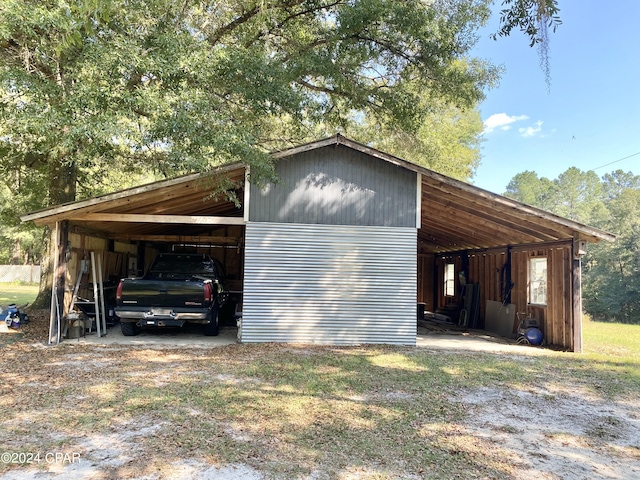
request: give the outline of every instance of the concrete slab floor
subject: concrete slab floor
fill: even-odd
[[[125,337],[122,333],[119,324],[112,327],[108,327],[105,335],[98,337],[97,332],[92,332],[83,337],[75,339],[66,339],[65,342],[74,342],[82,344],[121,345],[160,345],[182,347],[186,346],[209,347],[223,346],[237,343],[237,328],[233,327],[221,327],[220,332],[218,336],[206,336],[196,328],[181,329],[177,328],[155,329],[143,330],[138,335]]]
[[[511,343],[506,340],[485,335],[465,334],[428,333],[418,335],[416,341],[416,347],[436,350],[480,352],[503,353],[517,355],[540,355],[551,354],[553,351],[540,347],[536,347]]]
[[[206,337],[196,326],[182,329],[177,328],[173,329],[166,328],[143,330],[139,335],[128,337],[123,336],[119,325],[107,328],[107,334],[99,337],[95,331],[77,339],[65,339],[64,342],[74,342],[82,344],[154,346],[196,347],[201,348],[218,347],[237,343],[237,327],[221,327],[219,336]],[[475,333],[470,334],[428,333],[422,332],[417,335],[415,347],[436,350],[479,352],[487,352],[523,355],[530,355],[549,354],[549,350],[543,348],[519,345],[514,344],[506,339]]]

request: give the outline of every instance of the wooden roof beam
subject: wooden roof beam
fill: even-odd
[[[492,223],[490,227],[491,231],[498,231],[505,235],[515,235],[526,236],[530,241],[541,240],[545,241],[559,239],[559,232],[541,227],[537,229],[529,227],[521,221],[507,219],[512,215],[506,214],[504,218],[499,217],[486,213],[489,209],[489,207],[464,201],[463,199],[457,200],[448,199],[429,194],[427,194],[427,201],[438,205],[447,212],[448,217],[454,214],[461,216],[459,212],[463,212],[463,216],[469,221],[473,219],[476,221],[482,220]]]
[[[240,217],[208,216],[184,215],[160,215],[138,214],[97,213],[84,214],[71,216],[68,220],[75,221],[100,222],[119,222],[142,223],[169,224],[206,225],[245,225],[244,218]]]
[[[156,242],[179,243],[211,244],[232,245],[237,245],[242,243],[243,239],[239,237],[231,237],[204,235],[160,235],[132,234],[128,235],[122,234],[110,234],[108,238],[121,241],[143,241]]]
[[[487,234],[468,223],[461,222],[456,220],[449,220],[445,223],[440,218],[434,217],[422,217],[422,229],[427,229],[432,233],[440,232],[456,239],[458,243],[464,242],[481,244],[493,244],[496,240],[496,235]]]
[[[479,188],[428,170],[424,173],[421,169],[423,181],[423,190],[434,189],[464,198],[472,197],[481,201],[475,202],[485,208],[498,209],[504,213],[513,213],[516,217],[541,226],[548,226],[552,224],[556,227],[561,226],[571,231],[577,231],[584,235],[589,236],[589,240],[596,242],[602,240],[615,241],[615,235],[559,216],[543,210]]]

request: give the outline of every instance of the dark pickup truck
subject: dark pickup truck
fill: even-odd
[[[199,254],[169,254],[163,253],[158,255],[143,278],[128,278],[121,280],[117,289],[115,314],[119,317],[123,336],[133,336],[139,333],[140,327],[182,327],[186,322],[204,324],[204,334],[208,336],[219,335],[219,314],[220,308],[227,298],[227,292],[224,285],[224,275],[222,265],[216,260],[208,256]]]

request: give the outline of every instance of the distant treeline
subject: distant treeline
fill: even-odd
[[[515,176],[507,187],[506,196],[614,234],[618,237],[614,243],[604,242],[589,246],[588,252],[583,259],[583,308],[594,320],[601,321],[640,324],[640,176],[618,170],[600,177],[593,171],[582,171],[573,166],[553,180],[538,176],[535,172],[525,171]]]

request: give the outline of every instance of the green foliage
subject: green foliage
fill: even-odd
[[[640,176],[618,170],[599,179],[593,171],[583,172],[573,166],[552,181],[545,178],[539,178],[535,172],[527,171],[516,175],[508,185],[506,195],[510,197],[586,224],[592,225],[613,233],[618,237],[614,243],[603,242],[590,246],[583,260],[583,286],[584,308],[595,320],[640,324]]]
[[[550,88],[551,80],[551,73],[549,57],[549,29],[555,32],[562,22],[558,15],[559,11],[556,0],[503,0],[500,21],[500,30],[491,36],[495,41],[498,36],[507,36],[516,28],[528,36],[531,47],[537,46],[540,63],[548,88]]]
[[[20,222],[19,215],[26,211],[36,210],[45,206],[44,202],[42,177],[36,174],[26,175],[23,168],[4,173],[4,181],[0,183],[0,230],[0,264],[16,264],[39,263],[44,247],[44,241],[43,230],[31,224],[23,226]]]
[[[540,178],[534,171],[525,171],[514,176],[507,186],[507,190],[504,195],[530,205],[535,206],[550,211],[554,210],[558,193],[556,184],[545,177]]]
[[[142,179],[204,170],[238,160],[250,165],[254,182],[273,176],[270,152],[339,131],[360,129],[363,138],[438,170],[466,180],[472,176],[478,162],[478,119],[474,107],[483,97],[483,90],[495,83],[500,69],[468,56],[476,40],[476,31],[489,17],[491,0],[406,1],[382,0],[288,0],[279,2],[184,0],[7,0],[0,3],[0,177],[21,200],[1,207],[17,237],[17,214],[122,188]],[[20,177],[21,187],[10,186],[14,173]],[[532,15],[529,9],[515,11],[517,15]],[[414,143],[405,140],[418,132]],[[378,129],[381,135],[371,135],[371,128]]]
[[[32,162],[51,166],[56,161],[77,170],[79,184],[100,181],[100,174],[114,165],[125,171],[152,170],[167,175],[203,169],[225,162],[241,160],[254,165],[254,171],[269,174],[268,151],[305,137],[304,126],[322,122],[330,127],[354,122],[354,111],[371,118],[384,118],[410,128],[421,115],[416,91],[423,90],[462,105],[472,106],[483,97],[482,90],[495,76],[491,66],[460,61],[473,45],[473,31],[488,15],[486,2],[451,1],[448,5],[373,0],[350,2],[293,1],[271,3],[246,1],[220,4],[193,0],[179,3],[166,1],[52,2],[11,0],[3,5],[0,29],[0,57],[5,67],[1,73],[4,167],[14,167],[29,158]],[[273,123],[282,121],[298,126],[292,139],[271,138]]]
[[[606,191],[619,193],[608,198],[607,205],[610,216],[604,224],[605,228],[616,234],[617,238],[614,244],[599,244],[593,247],[585,258],[585,308],[595,319],[625,323],[640,323],[640,176],[636,176],[636,187],[620,188],[620,185],[609,185]]]
[[[366,124],[361,128],[350,131],[348,135],[385,152],[392,152],[397,156],[451,177],[469,182],[473,177],[480,162],[480,145],[483,126],[479,111],[475,109],[460,108],[442,101],[422,99],[429,107],[425,111],[420,124],[415,132],[407,132],[394,127],[392,122],[381,125]]]
[[[552,181],[544,177],[540,178],[534,171],[526,171],[518,174],[509,182],[505,195],[516,200],[547,210],[578,222],[595,225],[601,224],[607,213],[603,203],[603,187],[597,175],[592,171],[584,172],[572,166]]]
[[[529,37],[531,46],[545,41],[546,31],[550,27],[554,32],[562,22],[558,15],[559,11],[556,0],[503,0],[502,4],[504,8],[501,11],[501,25],[499,31],[491,36],[494,40],[499,36],[508,36],[514,28],[519,29]]]
[[[273,175],[268,152],[318,138],[319,131],[328,134],[365,122],[398,131],[416,131],[424,125],[425,113],[441,111],[447,116],[442,124],[456,122],[449,109],[472,109],[483,96],[483,89],[495,81],[498,70],[488,64],[466,58],[475,41],[475,30],[488,19],[490,0],[437,3],[366,0],[348,1],[292,0],[281,2],[228,2],[149,0],[7,0],[0,7],[0,176],[11,190],[3,195],[4,240],[21,238],[22,246],[35,245],[42,234],[18,226],[21,213],[130,186],[140,180],[204,170],[236,160],[251,164],[254,181]],[[451,152],[463,159],[459,176],[468,177],[478,163],[473,130],[468,131],[459,151],[447,152],[449,137],[424,141],[415,148],[425,147],[423,155],[439,159],[437,166],[446,169],[445,157]],[[423,100],[427,98],[438,99],[436,109]]]

